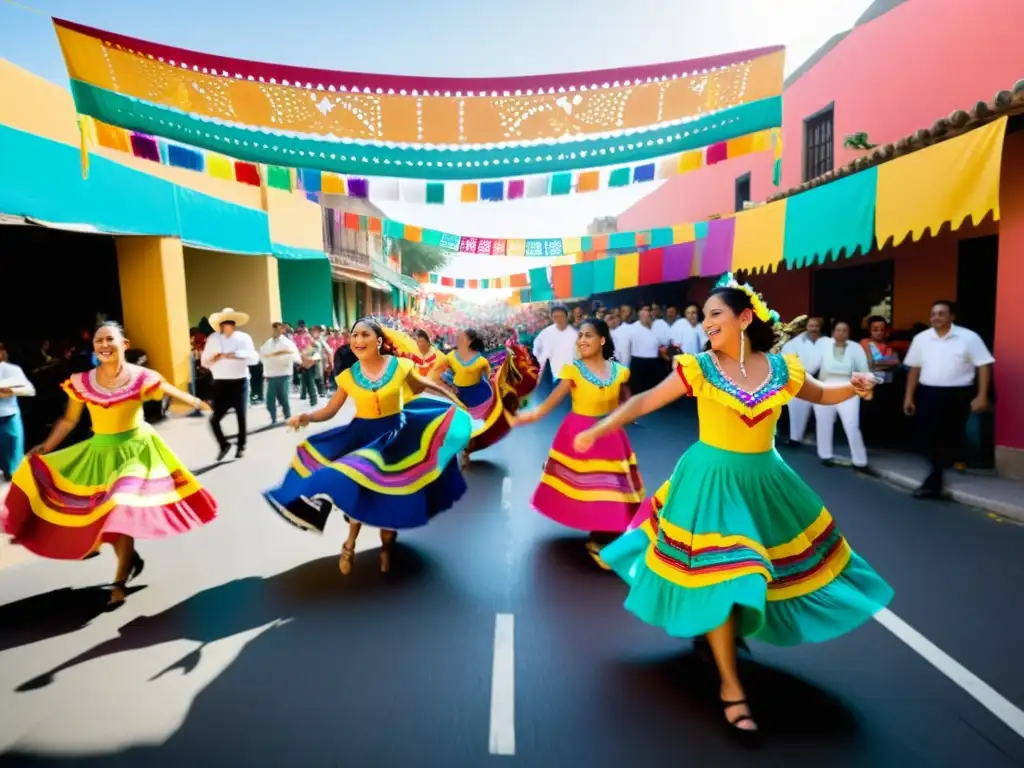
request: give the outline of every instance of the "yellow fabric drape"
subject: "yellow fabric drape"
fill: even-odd
[[[614,290],[638,286],[639,278],[639,253],[631,253],[615,257],[614,286]]]
[[[783,260],[786,208],[787,200],[779,201],[735,214],[735,225],[733,249],[732,271],[746,270],[751,271],[759,271],[773,267]]]
[[[989,124],[958,137],[882,164],[878,168],[875,226],[876,240],[883,246],[890,237],[896,246],[910,233],[915,242],[929,229],[934,234],[948,221],[954,231],[960,227],[969,215],[976,225],[991,211],[999,219],[999,193],[1002,150],[1008,118],[1003,117]]]

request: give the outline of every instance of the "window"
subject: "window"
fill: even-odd
[[[803,181],[809,181],[834,170],[834,105],[830,105],[819,112],[805,119],[803,177]]]
[[[325,250],[329,253],[333,253],[335,248],[335,229],[334,210],[327,208],[323,209],[323,221],[324,243]]]
[[[735,211],[738,212],[744,210],[744,203],[751,201],[751,176],[749,172],[738,177],[735,181]]]

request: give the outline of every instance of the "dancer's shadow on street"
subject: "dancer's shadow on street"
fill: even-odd
[[[110,591],[99,585],[80,588],[64,587],[9,603],[0,606],[0,652],[78,631],[106,612],[106,607],[110,598]],[[126,590],[128,597],[146,587],[134,584]]]
[[[217,676],[195,693],[181,727],[161,745],[131,747],[118,753],[98,755],[90,749],[76,755],[9,754],[20,765],[132,766],[237,765],[423,765],[423,754],[450,748],[452,732],[486,733],[494,613],[466,600],[442,565],[405,546],[395,547],[391,574],[380,574],[376,549],[357,555],[351,576],[339,575],[336,556],[320,559],[268,578],[247,578],[207,590],[160,614],[132,621],[116,637],[22,686],[22,690],[44,686],[68,668],[108,655],[187,638],[202,645],[166,667],[151,665],[137,689],[141,698],[160,694],[159,681],[175,675],[203,677],[202,665],[223,663],[225,646],[209,647],[218,640],[270,625],[249,641]],[[476,752],[477,744],[463,739],[455,749]],[[118,735],[119,742],[132,744],[131,728]],[[140,670],[138,658],[126,663],[125,670]]]
[[[852,747],[862,733],[856,717],[839,699],[804,679],[758,661],[756,643],[752,659],[741,653],[738,658],[740,673],[759,727],[777,749],[789,742],[805,750],[817,744],[840,750],[846,744]],[[691,721],[697,718],[706,719],[706,727],[724,733],[724,714],[718,702],[719,680],[710,649],[700,641],[680,653],[653,659],[633,659],[622,663],[615,676],[630,678],[629,686],[644,691],[638,694],[674,704]]]
[[[707,644],[699,641],[666,639],[660,630],[642,625],[639,620],[621,607],[628,591],[626,585],[613,573],[601,569],[585,550],[586,535],[563,535],[543,541],[535,556],[533,569],[539,608],[563,618],[568,643],[577,642],[574,627],[585,621],[602,640],[594,662],[601,667],[598,686],[607,685],[607,690],[596,689],[592,695],[636,703],[635,707],[648,707],[656,703],[657,717],[667,717],[668,722],[693,723],[724,733],[724,715],[718,703],[718,675]],[[836,698],[805,680],[766,665],[758,656],[758,645],[752,642],[752,650],[741,648],[738,655],[740,669],[759,727],[776,742],[840,744],[855,738],[860,731],[853,714]],[[662,648],[678,644],[679,652],[635,652],[639,645]]]
[[[51,684],[59,673],[87,662],[114,654],[151,647],[176,639],[187,639],[203,644],[170,667],[155,675],[153,680],[176,668],[186,675],[199,665],[204,645],[279,620],[288,620],[334,610],[351,610],[360,602],[370,599],[383,588],[400,588],[403,582],[422,575],[427,565],[417,552],[398,543],[393,551],[394,570],[385,576],[377,570],[377,549],[356,554],[353,573],[344,579],[338,572],[336,556],[318,559],[268,578],[246,577],[205,590],[154,616],[140,616],[121,627],[117,636],[20,685],[17,692],[37,690]],[[38,606],[39,612],[61,609],[50,600]],[[89,590],[58,590],[53,594],[87,592]],[[82,606],[93,606],[97,600],[83,598]],[[72,619],[68,623],[76,630],[83,622]],[[103,610],[100,605],[89,620]]]

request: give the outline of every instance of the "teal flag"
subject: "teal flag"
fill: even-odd
[[[834,262],[842,251],[848,259],[859,250],[862,255],[870,251],[873,242],[877,180],[877,166],[790,197],[787,201],[783,257],[788,269],[824,263],[826,256],[830,254]]]
[[[531,301],[537,302],[544,301],[549,301],[553,299],[553,291],[549,280],[547,267],[529,269],[529,275],[531,294]]]

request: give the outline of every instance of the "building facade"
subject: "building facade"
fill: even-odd
[[[670,180],[617,218],[623,231],[727,215],[839,168],[870,152],[869,147],[904,140],[957,110],[969,110],[1024,78],[1024,48],[1016,44],[1016,31],[1024,26],[1024,4],[1011,0],[877,0],[850,31],[835,37],[786,80],[780,186],[773,185],[774,160],[771,152],[736,158]],[[1024,137],[1019,116],[1011,116],[1004,146],[1001,180],[1001,215],[979,222],[967,221],[898,245],[875,243],[870,253],[802,269],[785,270],[756,276],[756,285],[783,315],[820,314],[829,319],[859,319],[874,308],[885,307],[894,330],[907,336],[928,318],[932,303],[939,298],[958,302],[958,320],[982,334],[996,356],[994,434],[994,461],[1001,474],[1024,478],[1024,405],[1011,395],[1016,375],[1024,373],[1024,355],[1015,343],[1009,319],[1014,308],[1016,278],[1024,267]],[[708,289],[705,281],[693,281],[686,287],[695,299]]]

